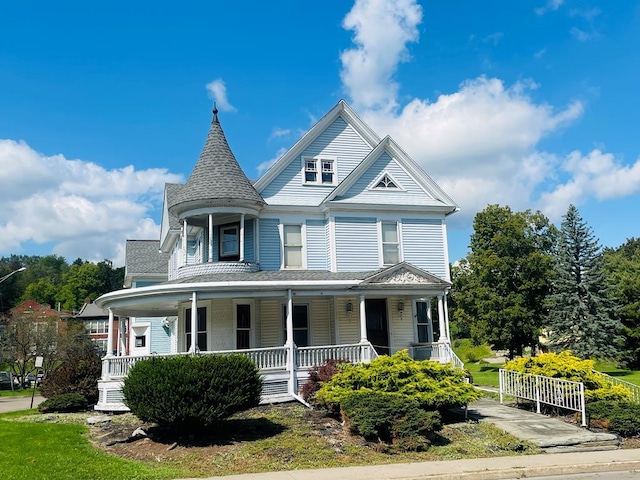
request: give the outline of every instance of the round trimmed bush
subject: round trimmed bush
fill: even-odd
[[[261,396],[262,380],[257,367],[247,356],[239,354],[227,355],[188,355],[164,357],[157,357],[137,362],[130,370],[122,390],[125,403],[140,420],[174,428],[187,429],[206,428],[235,413],[258,405]]]

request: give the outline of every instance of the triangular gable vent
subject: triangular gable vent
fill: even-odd
[[[403,189],[399,182],[398,182],[387,172],[383,172],[383,174],[378,177],[370,186],[369,189],[384,190],[384,189],[401,190]]]

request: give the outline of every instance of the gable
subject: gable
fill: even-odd
[[[371,152],[372,148],[358,133],[352,125],[341,114],[321,131],[309,143],[300,153],[286,160],[288,164],[279,166],[280,171],[276,177],[258,191],[269,205],[303,205],[314,206],[319,205],[338,183],[344,180],[363,159]],[[327,185],[306,183],[304,173],[306,159],[327,159],[333,161],[335,179],[334,183]]]
[[[396,159],[392,158],[388,151],[383,151],[375,161],[359,177],[345,192],[335,197],[333,202],[345,202],[361,204],[413,205],[429,205],[433,203],[434,199],[405,169]]]

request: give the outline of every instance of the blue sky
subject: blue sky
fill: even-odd
[[[640,3],[571,0],[467,1],[370,0],[314,2],[125,2],[117,0],[101,4],[71,1],[5,3],[0,36],[0,254],[55,255],[97,261],[107,258],[123,264],[125,238],[158,238],[163,183],[185,181],[195,164],[208,130],[214,98],[230,145],[249,178],[256,178],[342,97],[382,136],[389,133],[462,207],[448,222],[451,260],[465,256],[474,215],[492,202],[511,206],[513,210],[539,209],[557,224],[570,203],[574,203],[604,245],[615,247],[640,233],[640,146],[637,139],[640,128]]]

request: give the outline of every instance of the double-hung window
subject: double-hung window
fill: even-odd
[[[283,258],[284,268],[290,269],[297,268],[303,268],[303,258],[302,253],[303,249],[302,236],[302,229],[301,225],[283,225]]]
[[[383,221],[381,224],[382,250],[383,260],[383,265],[392,265],[400,262],[400,254],[398,230],[397,222],[393,221]]]
[[[304,184],[317,185],[334,185],[336,181],[335,159],[319,157],[304,157],[303,161],[304,167]]]
[[[230,224],[228,225],[223,225],[219,227],[219,256],[220,260],[233,261],[239,260],[239,224]]]

